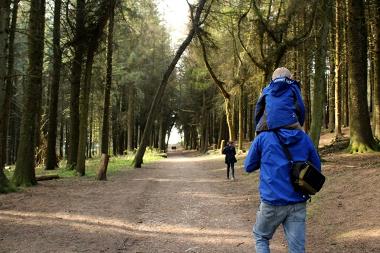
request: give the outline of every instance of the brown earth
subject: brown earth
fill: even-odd
[[[110,177],[107,182],[97,182],[90,179],[80,178],[41,182],[39,186],[26,189],[20,192],[0,196],[0,252],[131,252],[135,253],[164,252],[254,252],[254,243],[251,236],[251,230],[259,200],[257,189],[258,172],[247,176],[243,173],[241,163],[245,156],[238,156],[237,181],[226,181],[225,176],[225,166],[221,155],[198,156],[197,153],[178,150],[169,154],[169,158],[133,171],[124,171]],[[320,253],[380,252],[380,187],[380,157],[378,153],[359,155],[349,155],[339,151],[331,153],[327,150],[323,152],[324,171],[328,179],[324,188],[308,205],[307,238],[307,252]],[[271,243],[272,253],[288,252],[281,227],[276,233]]]

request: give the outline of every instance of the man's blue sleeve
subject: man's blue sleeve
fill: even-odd
[[[251,145],[246,158],[244,162],[244,167],[246,172],[249,173],[250,173],[260,168],[261,153],[259,145],[260,140],[259,136],[258,136]]]

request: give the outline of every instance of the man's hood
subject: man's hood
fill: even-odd
[[[288,129],[278,129],[277,132],[281,142],[286,145],[290,145],[298,142],[303,139],[304,133],[302,130]]]

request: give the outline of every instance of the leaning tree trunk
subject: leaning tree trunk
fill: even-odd
[[[364,1],[362,0],[348,0],[348,7],[349,11],[348,16],[348,33],[349,49],[348,47],[349,56],[350,104],[350,145],[349,150],[353,153],[359,152],[360,153],[376,149],[376,144],[373,138],[368,109],[367,96],[367,36],[365,20]]]
[[[61,66],[62,60],[62,55],[60,45],[60,28],[61,8],[62,0],[54,0],[54,17],[53,40],[53,60],[52,81],[50,89],[49,113],[48,126],[47,149],[46,166],[45,170],[54,170],[58,165],[58,161],[56,151],[57,127],[57,119],[58,101],[60,81]]]
[[[37,184],[35,176],[35,159],[36,133],[36,120],[40,111],[38,107],[40,103],[36,103],[36,98],[41,97],[42,87],[43,55],[44,53],[44,35],[45,13],[45,0],[31,0],[29,23],[29,32],[31,36],[28,37],[29,47],[28,53],[29,63],[28,71],[29,79],[24,90],[23,111],[20,130],[20,137],[18,149],[17,161],[13,179],[16,186],[29,186]]]
[[[312,101],[312,110],[313,114],[310,131],[310,136],[315,146],[318,147],[323,119],[324,101],[326,86],[326,79],[325,74],[326,66],[327,46],[329,27],[329,21],[331,13],[331,7],[330,0],[323,0],[319,10],[320,21],[321,23],[321,28],[319,33],[317,36],[317,41],[316,60],[315,67],[314,90],[314,97]]]
[[[107,178],[106,174],[107,172],[109,152],[108,153],[109,147],[109,116],[110,100],[110,96],[112,84],[112,80],[113,44],[113,39],[114,17],[114,9],[112,9],[110,15],[108,28],[107,49],[107,67],[106,82],[104,94],[103,122],[102,133],[101,151],[102,155],[102,159],[97,175],[97,180],[106,180]]]
[[[160,85],[157,90],[149,111],[146,124],[144,130],[143,134],[141,138],[140,145],[134,158],[133,164],[135,168],[140,168],[143,161],[143,158],[148,141],[148,138],[151,131],[152,124],[154,120],[154,116],[159,108],[160,102],[161,104],[161,99],[164,94],[169,78],[177,63],[183,53],[192,40],[195,34],[197,33],[201,14],[205,4],[206,0],[199,0],[198,6],[193,20],[192,26],[187,36],[178,49],[172,61],[165,72],[162,79]]]

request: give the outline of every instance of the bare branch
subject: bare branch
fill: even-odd
[[[198,37],[202,50],[203,58],[207,69],[211,76],[221,93],[222,93],[223,97],[228,99],[230,98],[230,94],[224,89],[225,82],[222,81],[218,79],[210,64],[209,63],[206,50],[205,44],[202,37],[200,33],[198,33]]]
[[[242,47],[249,57],[254,64],[258,67],[263,70],[265,70],[265,65],[260,63],[255,57],[251,54],[243,41],[242,37],[241,36],[241,25],[242,21],[246,18],[251,9],[251,5],[248,10],[242,14],[240,18],[239,17],[238,26],[238,38],[240,43]]]

